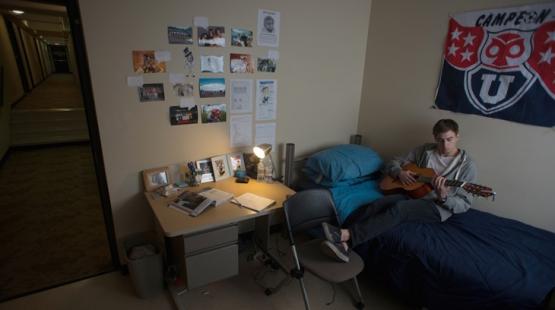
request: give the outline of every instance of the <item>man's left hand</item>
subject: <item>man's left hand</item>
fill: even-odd
[[[445,178],[441,176],[435,176],[432,181],[432,185],[435,191],[438,198],[442,200],[446,200],[448,193],[448,189],[446,185],[445,187],[446,178]]]

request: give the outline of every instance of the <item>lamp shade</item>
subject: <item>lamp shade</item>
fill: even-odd
[[[272,146],[269,144],[258,144],[260,145],[256,145],[253,149],[253,151],[256,156],[261,159],[265,158],[271,151],[272,150]]]

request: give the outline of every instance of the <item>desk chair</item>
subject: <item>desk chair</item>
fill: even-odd
[[[302,244],[297,247],[294,238],[295,234],[308,231],[315,228],[320,228],[322,222],[327,222],[335,225],[339,222],[333,201],[329,192],[324,189],[312,189],[299,192],[290,197],[284,203],[284,209],[290,244],[295,266],[291,273],[291,275],[299,280],[303,296],[306,309],[310,309],[307,293],[303,279],[304,269],[306,269],[318,277],[326,281],[333,283],[339,283],[351,279],[353,280],[358,296],[358,300],[355,304],[356,308],[363,309],[364,305],[359,286],[356,277],[363,269],[364,264],[360,256],[353,251],[350,252],[349,263],[338,262],[322,253],[320,249],[320,245],[324,239],[314,239]]]

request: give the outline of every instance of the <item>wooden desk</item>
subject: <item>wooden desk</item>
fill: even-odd
[[[274,205],[260,212],[256,212],[233,204],[228,202],[216,207],[210,207],[197,217],[192,217],[182,212],[168,206],[168,202],[175,198],[181,191],[170,197],[162,197],[152,192],[144,193],[155,215],[158,227],[166,238],[166,247],[168,251],[168,263],[176,265],[180,276],[185,280],[187,290],[238,274],[238,223],[250,219],[255,219],[255,239],[257,243],[263,250],[267,250],[270,224],[270,216],[277,211],[281,212],[284,200],[295,192],[281,183],[264,183],[253,180],[246,184],[242,183],[236,183],[234,178],[229,178],[218,182],[205,183],[200,186],[184,189],[197,191],[207,188],[216,188],[231,193],[235,196],[248,192],[272,199],[276,201]]]

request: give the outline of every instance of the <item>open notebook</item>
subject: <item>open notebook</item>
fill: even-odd
[[[239,206],[247,208],[256,211],[260,211],[274,204],[275,202],[274,200],[260,196],[250,193],[245,193],[241,195],[232,199],[231,202],[239,205]]]

